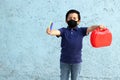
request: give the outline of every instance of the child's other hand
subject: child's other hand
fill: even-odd
[[[99,27],[101,30],[107,28],[103,25],[99,25]]]

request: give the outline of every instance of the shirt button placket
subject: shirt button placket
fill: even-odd
[[[73,34],[73,29],[71,29],[71,34]]]

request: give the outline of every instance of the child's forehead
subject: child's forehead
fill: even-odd
[[[76,13],[71,13],[67,16],[70,17],[78,17],[78,14]]]

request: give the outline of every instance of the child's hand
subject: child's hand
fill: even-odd
[[[51,22],[50,27],[49,26],[46,30],[46,33],[49,35],[51,35],[52,31],[53,22]]]
[[[60,36],[60,31],[58,30],[50,30],[50,28],[49,26],[46,30],[46,33],[49,35],[56,36]]]
[[[46,30],[46,32],[49,36],[51,33],[50,27],[49,26]]]

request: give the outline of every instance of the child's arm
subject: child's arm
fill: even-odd
[[[92,26],[87,28],[87,33],[86,34],[90,33],[91,32],[97,28],[104,29],[106,27],[103,25],[94,25]]]
[[[60,31],[58,30],[50,30],[49,26],[46,30],[46,33],[49,35],[56,36],[60,36]]]

